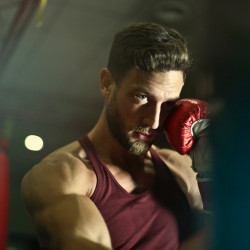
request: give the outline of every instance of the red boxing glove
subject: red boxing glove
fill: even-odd
[[[182,99],[177,101],[174,108],[168,116],[165,127],[165,132],[169,143],[175,150],[181,154],[185,154],[190,151],[194,144],[195,140],[194,136],[195,128],[200,123],[199,125],[203,124],[208,122],[208,114],[207,103],[203,101],[195,99]]]
[[[8,156],[7,151],[8,144],[6,139],[1,137],[1,134],[0,136],[0,249],[7,249],[8,230],[9,216],[9,160]]]
[[[175,150],[181,154],[190,154],[192,161],[192,167],[194,171],[198,173],[196,177],[198,182],[205,209],[210,211],[212,207],[212,201],[210,191],[210,182],[212,179],[212,165],[211,149],[209,141],[209,131],[208,127],[210,122],[208,118],[208,106],[206,102],[195,99],[182,99],[177,101],[175,106],[166,119],[165,130],[166,136],[170,144]]]
[[[190,153],[192,160],[192,167],[195,172],[198,172],[197,178],[200,181],[206,181],[211,178],[211,150],[210,146],[208,142],[208,126],[210,122],[208,118],[208,106],[206,102],[201,100],[193,99],[181,99],[176,102],[175,106],[168,116],[166,122],[165,126],[165,130],[166,136],[170,144],[175,150],[181,154]]]

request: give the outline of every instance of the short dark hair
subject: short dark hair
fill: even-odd
[[[112,46],[108,62],[108,68],[115,80],[119,83],[131,68],[136,68],[141,71],[149,73],[154,72],[163,72],[173,70],[180,70],[185,73],[190,65],[190,58],[185,39],[177,31],[155,23],[144,22],[140,23],[134,24],[125,28],[116,34]]]

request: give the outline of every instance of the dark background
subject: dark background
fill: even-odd
[[[0,131],[7,136],[9,141],[10,173],[10,204],[9,249],[36,249],[36,242],[31,224],[23,206],[20,195],[20,182],[25,173],[51,151],[74,140],[91,129],[101,112],[103,100],[99,90],[99,71],[106,66],[108,54],[114,34],[126,25],[141,21],[154,21],[177,29],[186,37],[194,61],[192,70],[188,75],[181,97],[192,97],[206,100],[211,103],[213,111],[212,140],[215,158],[215,173],[214,196],[215,208],[214,249],[250,249],[248,237],[250,233],[248,226],[250,206],[249,181],[249,152],[249,39],[250,29],[248,1],[182,0],[144,0],[105,0],[58,0],[48,1],[42,17],[43,25],[37,28],[36,14],[39,6],[39,1],[0,0],[0,6]],[[28,151],[24,146],[24,138],[31,133],[42,137],[45,144],[43,149],[38,152]],[[161,139],[158,144],[164,144],[166,139]]]

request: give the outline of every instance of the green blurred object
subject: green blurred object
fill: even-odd
[[[3,136],[10,141],[12,135],[13,127],[13,118],[9,117],[6,117],[3,124]]]
[[[40,249],[37,241],[36,238],[30,237],[29,237],[26,235],[16,234],[12,234],[11,236],[10,234],[9,243],[7,249],[8,250],[36,250]]]

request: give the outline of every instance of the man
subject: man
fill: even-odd
[[[49,155],[27,173],[22,182],[22,196],[35,228],[41,249],[165,249],[175,249],[188,237],[191,214],[190,208],[203,208],[194,172],[191,168],[191,159],[187,156],[181,156],[177,152],[167,149],[159,149],[153,146],[153,142],[163,129],[165,120],[172,106],[179,97],[183,86],[185,73],[190,63],[186,43],[179,33],[154,23],[140,23],[125,28],[115,36],[107,68],[102,69],[100,76],[101,91],[105,101],[104,108],[96,125],[87,135]]]

